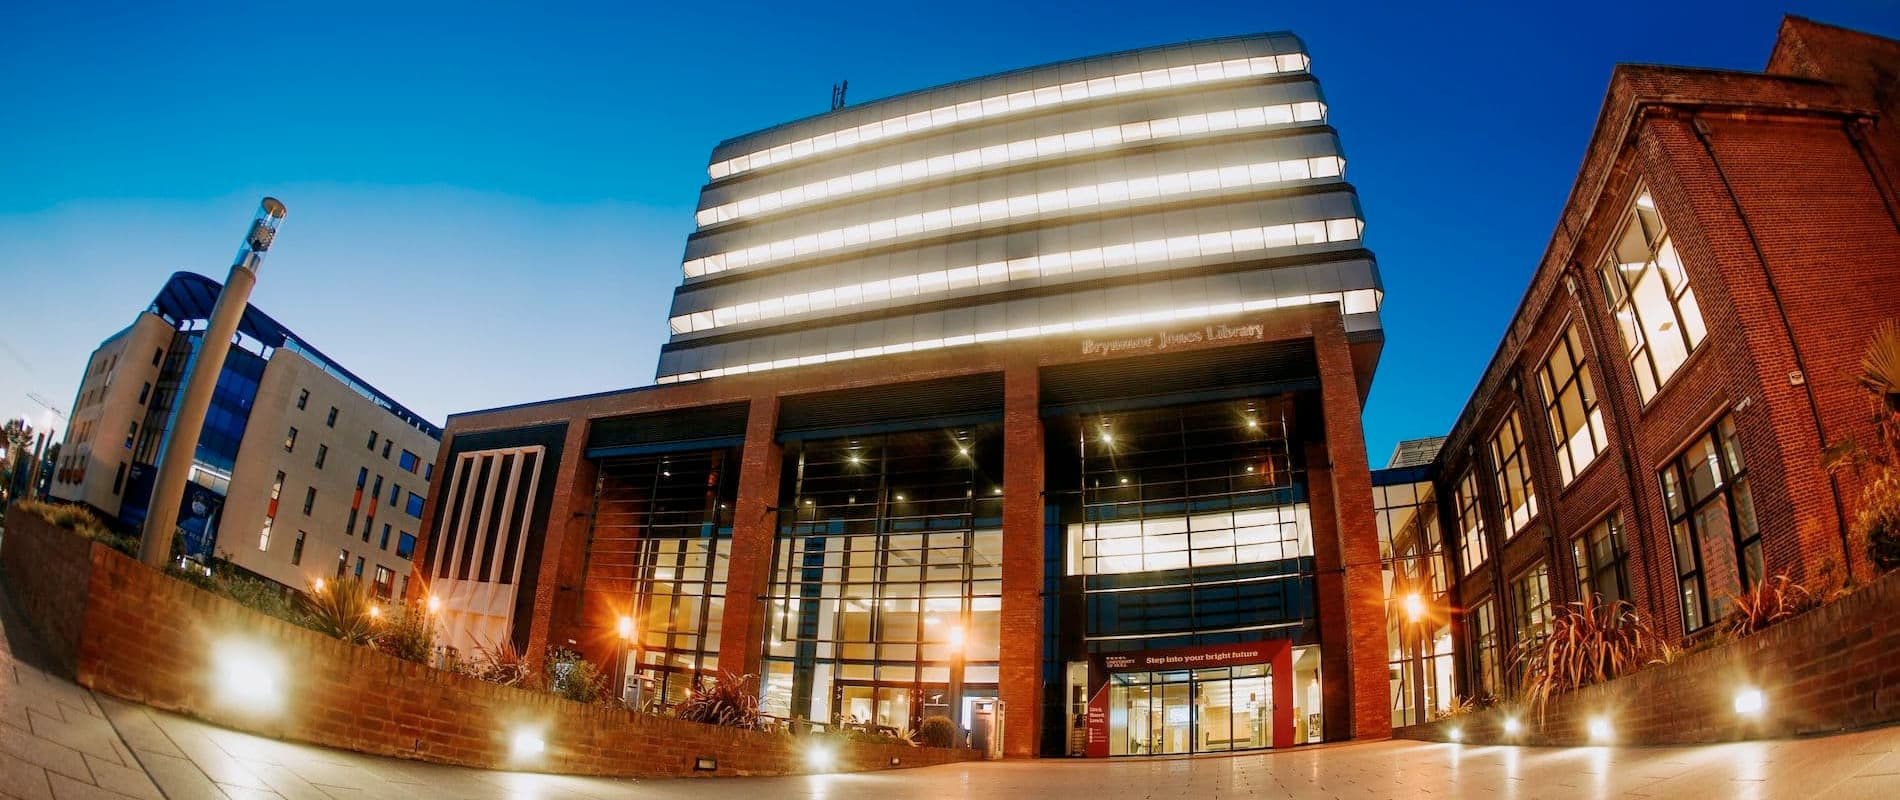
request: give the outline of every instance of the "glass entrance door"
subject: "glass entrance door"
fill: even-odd
[[[1260,664],[1189,671],[1111,674],[1108,690],[1109,755],[1164,755],[1256,749],[1274,746],[1272,692],[1274,678],[1269,665]]]

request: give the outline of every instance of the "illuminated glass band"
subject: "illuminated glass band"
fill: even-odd
[[[715,179],[879,140],[982,119],[989,119],[1072,102],[1257,76],[1307,70],[1308,60],[1302,52],[1233,59],[1114,75],[988,97],[897,116],[802,139],[712,163],[708,169],[709,178]]]
[[[833,250],[923,233],[945,231],[970,225],[997,224],[1016,219],[1113,203],[1173,197],[1198,192],[1222,190],[1341,175],[1344,160],[1332,155],[1309,158],[1236,165],[1077,186],[974,203],[847,226],[688,260],[681,265],[687,278],[808,257]]]
[[[1024,339],[1047,335],[1079,333],[1147,323],[1191,321],[1252,311],[1330,303],[1339,304],[1346,315],[1377,311],[1382,299],[1380,290],[1367,288],[1335,292],[1325,292],[1144,312],[1011,329],[996,329],[965,335],[928,339],[768,361],[659,376],[655,382],[661,384],[775,370],[792,367],[1006,340]]]
[[[1317,100],[1174,116],[1049,135],[907,161],[760,194],[702,209],[696,213],[696,223],[702,227],[806,204],[976,170],[1088,152],[1094,150],[1179,137],[1323,120],[1325,106]]]
[[[1140,241],[964,266],[747,302],[672,317],[670,321],[674,335],[810,312],[837,309],[869,302],[931,294],[976,286],[997,285],[1019,280],[1218,255],[1226,255],[1312,244],[1358,240],[1363,223],[1353,217],[1272,225]]]

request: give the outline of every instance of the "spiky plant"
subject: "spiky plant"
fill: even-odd
[[[1825,461],[1830,469],[1861,474],[1872,471],[1863,484],[1852,527],[1865,544],[1870,560],[1882,571],[1900,568],[1900,322],[1888,319],[1876,331],[1863,355],[1857,383],[1869,392],[1873,435],[1868,442],[1849,436],[1829,446]]]
[[[477,643],[469,656],[456,662],[455,669],[458,673],[496,684],[507,686],[519,686],[526,682],[531,673],[523,656],[510,640],[505,639],[497,642]]]
[[[1542,715],[1549,697],[1632,673],[1648,665],[1672,661],[1676,650],[1628,601],[1599,602],[1595,596],[1568,604],[1554,616],[1546,635],[1520,650],[1517,656],[1524,669],[1524,700]]]
[[[353,644],[369,644],[375,634],[375,621],[370,612],[374,602],[361,581],[353,577],[345,577],[324,583],[303,596],[303,610],[310,628]]]
[[[674,708],[674,716],[682,720],[738,728],[757,728],[760,719],[759,702],[755,675],[736,676],[730,673],[721,673],[716,679],[690,693],[688,697]]]
[[[1731,610],[1722,622],[1722,630],[1731,637],[1740,638],[1754,633],[1820,605],[1819,599],[1803,585],[1792,580],[1786,574],[1777,574],[1738,595],[1731,595]]]

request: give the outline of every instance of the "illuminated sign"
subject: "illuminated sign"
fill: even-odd
[[[1084,355],[1106,356],[1121,353],[1167,350],[1173,347],[1234,340],[1264,340],[1264,326],[1257,323],[1244,325],[1213,324],[1200,327],[1159,331],[1151,335],[1126,337],[1111,339],[1083,339],[1080,352]]]

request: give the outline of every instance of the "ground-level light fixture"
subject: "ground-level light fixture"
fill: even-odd
[[[1454,726],[1447,729],[1447,736],[1450,741],[1456,743],[1462,741],[1462,728]]]
[[[808,765],[816,772],[829,772],[835,764],[835,753],[827,746],[816,744],[808,747],[805,754]]]
[[[368,616],[373,620],[380,620],[382,613],[380,607],[372,605],[368,610]]]
[[[545,753],[546,744],[542,735],[542,731],[536,728],[523,727],[517,729],[513,734],[510,740],[510,757],[517,762],[521,762],[537,760]]]
[[[1587,725],[1587,732],[1591,743],[1604,744],[1610,742],[1613,738],[1613,729],[1607,716],[1599,715],[1590,718]]]
[[[695,759],[694,766],[694,771],[717,771],[717,759],[710,757],[701,756]]]
[[[250,714],[272,715],[281,711],[285,701],[283,694],[285,668],[282,656],[267,646],[255,641],[234,638],[217,642],[212,649],[212,677],[214,690],[222,704]]]
[[[1745,687],[1736,692],[1733,701],[1733,707],[1736,714],[1750,716],[1759,714],[1765,707],[1765,696],[1759,688]]]
[[[1522,724],[1518,718],[1514,716],[1507,716],[1503,722],[1503,730],[1506,735],[1514,737],[1520,734],[1522,730]]]
[[[1002,487],[997,486],[992,488],[992,495],[1001,495],[1003,491]]]

